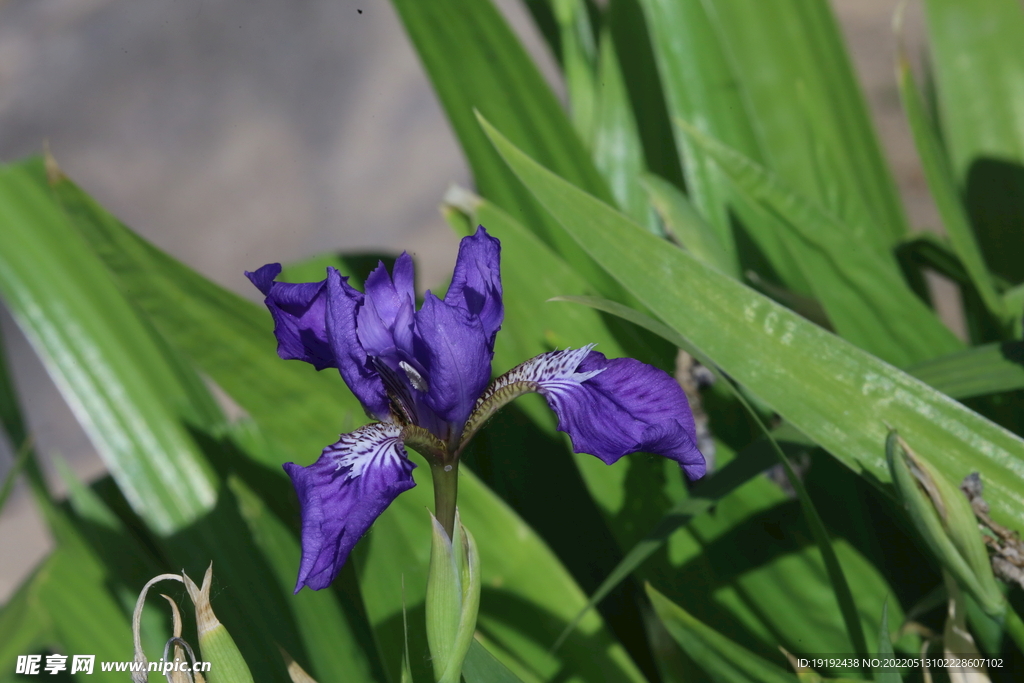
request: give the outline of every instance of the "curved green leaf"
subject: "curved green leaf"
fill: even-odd
[[[598,51],[595,32],[590,19],[589,9],[585,0],[556,0],[551,3],[554,16],[560,30],[560,60],[565,79],[571,119],[582,141],[588,145],[592,141],[597,107],[597,71]]]
[[[263,308],[209,281],[132,232],[66,178],[61,178],[53,188],[63,210],[117,279],[117,285],[145,315],[164,339],[214,380],[250,414],[261,414],[260,423],[265,432],[275,434],[275,446],[284,452],[268,456],[267,464],[277,468],[280,463],[269,458],[301,459],[318,452],[341,431],[350,431],[362,423],[362,409],[331,373],[319,373],[305,363],[279,362],[274,354],[266,358],[266,348],[276,349],[272,323]],[[328,422],[306,408],[314,402],[334,416]]]
[[[721,43],[717,25],[712,22],[701,0],[642,0],[665,93],[670,116],[673,121],[682,120],[691,121],[704,132],[729,144],[755,159],[763,159],[760,143],[752,126],[745,94]],[[730,210],[734,210],[733,188],[705,151],[696,146],[675,126],[675,133],[686,178],[687,189],[694,205],[716,231],[718,240],[733,261],[739,259]]]
[[[787,243],[838,333],[846,339],[896,365],[905,365],[961,349],[962,344],[905,284],[894,257],[887,253],[877,251],[851,236],[851,230],[814,202],[792,191],[780,179],[738,152],[686,125],[682,124],[696,144],[718,163],[743,192],[782,219],[781,223],[792,231]]]
[[[1024,389],[1024,342],[1005,342],[978,346],[953,354],[937,358],[909,367],[907,372],[953,398],[962,399],[983,395]]]
[[[699,621],[648,584],[647,591],[657,615],[675,640],[715,681],[726,683],[798,683],[797,676],[784,670],[752,653]]]
[[[1024,262],[1018,257],[1024,245],[1024,98],[1024,54],[1019,47],[1024,41],[1024,10],[1018,0],[927,0],[924,4],[942,134],[956,183],[964,198],[986,260],[994,271],[1016,283],[1024,279]]]
[[[604,24],[609,30],[613,41],[643,150],[646,168],[680,187],[685,185],[665,100],[665,95],[653,49],[651,34],[639,0],[610,0],[604,16]]]
[[[596,165],[608,182],[611,192],[619,206],[638,223],[645,225],[656,234],[662,233],[640,185],[639,177],[646,167],[639,132],[630,104],[619,57],[609,30],[605,29],[601,36],[597,78],[598,88],[592,144],[592,153]]]
[[[472,170],[477,190],[538,234],[602,292],[614,291],[617,286],[564,234],[500,160],[474,121],[474,108],[501,124],[517,143],[581,187],[606,200],[611,200],[607,186],[546,82],[491,0],[392,0],[454,129]]]
[[[706,3],[750,105],[753,120],[765,150],[766,165],[792,187],[838,214],[846,224],[863,228],[862,245],[885,252],[909,231],[899,195],[881,150],[838,26],[828,0],[722,0]],[[835,190],[835,203],[826,196]]]
[[[925,105],[917,88],[906,56],[901,54],[897,66],[897,74],[902,102],[928,184],[939,211],[951,244],[990,313],[998,318],[1006,317],[1005,305],[997,292],[957,191],[955,182],[937,135],[927,117]]]
[[[1024,520],[1024,441],[930,387],[818,327],[695,259],[682,250],[665,248],[664,243],[637,226],[617,212],[536,164],[484,121],[485,128],[506,160],[538,198],[591,255],[671,328],[692,342],[721,368],[838,459],[873,482],[883,483],[890,480],[883,454],[888,425],[897,429],[913,447],[932,454],[935,465],[954,481],[973,471],[980,471],[995,516],[1017,526]]]
[[[697,212],[688,199],[680,190],[670,183],[654,175],[645,174],[642,181],[652,204],[660,215],[668,231],[689,251],[706,263],[738,279],[740,274],[737,262],[730,257],[727,250],[714,230]]]
[[[34,161],[0,169],[0,293],[103,458],[133,508],[159,533],[168,534],[191,522],[212,508],[216,497],[215,480],[177,414],[187,392],[152,337],[117,288],[111,276],[46,192],[41,163]]]

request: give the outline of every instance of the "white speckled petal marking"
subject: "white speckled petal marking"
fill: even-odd
[[[580,348],[543,353],[517,366],[492,382],[478,400],[463,433],[462,444],[467,443],[481,426],[502,407],[519,396],[533,392],[558,395],[603,372],[604,368],[585,372],[575,372],[596,344],[590,344]]]
[[[540,391],[557,391],[577,385],[603,372],[604,368],[587,372],[575,372],[578,367],[597,344],[589,344],[578,349],[569,349],[541,354],[521,364],[506,375],[514,381],[525,381],[537,383]]]
[[[329,585],[355,545],[377,518],[399,494],[415,486],[411,473],[416,465],[407,458],[402,439],[402,427],[389,423],[375,423],[339,437],[339,441],[325,448],[316,462],[308,466],[285,463],[284,468],[292,480],[302,511],[302,543],[303,551],[296,591],[305,585],[317,591]]]
[[[580,373],[575,370],[597,344],[589,344],[578,349],[569,349],[544,353],[526,361],[495,380],[478,402],[479,405],[505,388],[515,385],[530,385],[532,391],[555,391],[579,384],[601,373],[603,369]]]
[[[338,441],[324,450],[323,454],[332,459],[336,466],[336,470],[345,470],[345,481],[362,477],[368,468],[378,471],[388,467],[401,468],[406,458],[401,436],[401,427],[391,423],[374,423],[347,434],[341,435]]]

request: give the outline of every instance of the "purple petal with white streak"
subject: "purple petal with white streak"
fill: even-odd
[[[288,462],[283,466],[291,478],[300,502],[302,521],[302,556],[295,593],[305,586],[318,590],[329,586],[339,572],[354,546],[376,519],[400,493],[415,486],[411,473],[415,466],[408,458],[401,438],[401,427],[387,423],[375,423],[341,436],[338,442],[326,448],[315,463],[305,468]]]
[[[517,377],[511,381],[533,381],[559,419],[558,429],[569,434],[575,451],[592,454],[610,465],[628,453],[642,451],[664,456],[678,462],[688,477],[695,480],[705,474],[705,461],[696,444],[696,432],[692,414],[683,390],[675,380],[662,370],[630,358],[609,360],[589,347],[542,354],[516,368]]]

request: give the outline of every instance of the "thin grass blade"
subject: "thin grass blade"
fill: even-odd
[[[882,251],[891,249],[909,230],[895,183],[886,164],[830,3],[825,0],[807,0],[765,3],[760,0],[725,0],[705,3],[719,30],[750,104],[752,116],[766,151],[767,166],[800,193],[828,206],[826,192],[831,185],[847,209],[842,216],[847,223],[856,216],[867,220],[862,245]],[[827,185],[821,182],[822,171],[830,176]]]
[[[674,639],[701,668],[715,680],[725,683],[799,683],[797,676],[784,670],[754,654],[702,623],[648,584],[647,592],[658,616]]]
[[[924,4],[931,59],[937,96],[938,119],[956,186],[963,197],[985,259],[994,272],[1014,283],[1024,280],[1024,262],[1018,257],[1024,247],[1024,76],[1024,55],[1019,46],[1024,43],[1024,9],[1017,0],[926,0]]]
[[[898,59],[896,70],[900,93],[905,112],[931,193],[935,200],[954,251],[963,265],[990,314],[1000,320],[1007,317],[1003,302],[997,292],[958,192],[951,170],[937,134],[928,118],[925,105],[916,84],[906,55],[902,53]]]

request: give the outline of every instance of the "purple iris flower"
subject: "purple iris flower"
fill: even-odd
[[[382,262],[368,277],[362,294],[332,267],[322,282],[294,284],[275,282],[282,266],[271,263],[246,276],[262,291],[274,321],[280,357],[307,361],[319,369],[335,367],[374,422],[342,437],[308,467],[285,463],[301,505],[303,553],[295,592],[303,586],[321,590],[332,582],[360,537],[399,494],[415,485],[406,444],[423,454],[434,467],[451,474],[465,445],[489,417],[515,397],[532,392],[541,393],[558,417],[558,429],[569,434],[575,451],[592,454],[609,464],[636,450],[662,455],[678,462],[687,476],[695,480],[705,474],[705,462],[696,445],[695,425],[684,392],[673,378],[661,370],[630,358],[608,360],[591,346],[541,354],[491,381],[494,340],[503,320],[499,241],[480,226],[475,235],[462,239],[452,281],[443,300],[427,291],[422,307],[416,311],[412,257],[403,252],[390,275]]]

